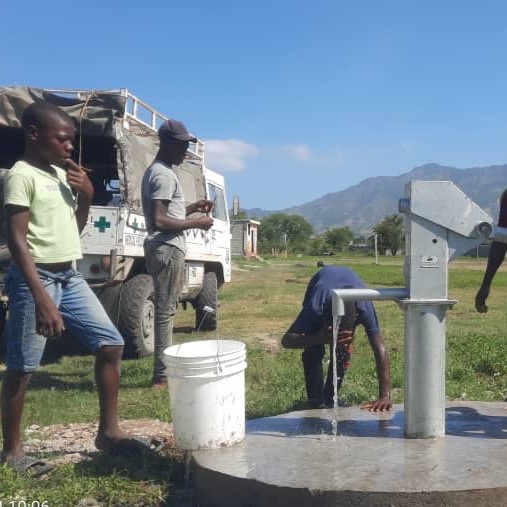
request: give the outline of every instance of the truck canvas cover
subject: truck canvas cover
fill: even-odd
[[[141,180],[144,172],[153,160],[158,148],[157,127],[153,121],[151,125],[137,117],[137,103],[132,112],[132,105],[137,99],[124,89],[113,91],[52,91],[22,86],[0,87],[0,168],[7,169],[22,156],[24,142],[21,127],[21,117],[25,108],[34,101],[46,100],[60,107],[76,122],[76,137],[74,159],[93,170],[91,178],[95,191],[94,204],[107,205],[112,197],[113,193],[118,195],[119,205],[124,205],[136,212],[142,212],[141,203]],[[189,152],[189,157],[179,166],[173,167],[180,179],[188,203],[205,198],[206,192],[203,170],[203,158],[196,154]],[[158,124],[166,118],[157,112],[156,119]]]

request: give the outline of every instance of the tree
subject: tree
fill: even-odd
[[[373,227],[373,231],[378,235],[378,243],[380,251],[384,251],[389,250],[393,256],[404,246],[404,236],[403,219],[401,215],[395,214],[384,217],[384,219]]]
[[[312,226],[302,217],[298,215],[291,215],[280,213],[276,213],[262,219],[259,229],[259,234],[258,238],[260,247],[264,251],[272,249],[303,250],[306,246],[306,244],[313,232]]]
[[[311,255],[316,256],[329,255],[329,247],[325,241],[324,235],[320,235],[308,241],[308,254]]]
[[[348,226],[330,229],[324,233],[324,239],[330,250],[337,251],[342,251],[344,246],[345,245],[349,245],[352,240],[353,240],[354,234]]]

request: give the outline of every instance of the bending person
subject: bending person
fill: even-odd
[[[330,344],[332,354],[332,290],[344,288],[365,288],[364,284],[357,274],[349,268],[341,266],[326,266],[317,272],[309,282],[304,298],[301,311],[282,339],[282,345],[286,348],[303,348],[302,357],[308,401],[311,408],[332,407],[334,391],[333,380],[333,356],[331,358],[325,384],[322,362],[326,344]],[[355,327],[359,324],[363,326],[375,357],[379,386],[378,398],[374,401],[364,404],[362,408],[377,411],[390,410],[392,404],[390,396],[390,369],[389,354],[384,341],[373,304],[369,301],[358,301],[345,306],[345,315],[341,320],[336,353],[338,384],[339,389],[349,366]]]

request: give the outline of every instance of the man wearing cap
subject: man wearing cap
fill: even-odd
[[[207,200],[201,200],[186,206],[180,182],[172,167],[183,162],[190,142],[197,142],[196,138],[190,135],[182,122],[171,119],[164,122],[158,130],[160,145],[154,161],[145,172],[142,182],[142,204],[148,232],[144,247],[147,268],[153,279],[155,292],[155,352],[152,385],[156,388],[163,388],[167,386],[166,371],[163,359],[164,349],[172,344],[173,325],[179,299],[183,288],[186,245],[184,230],[194,228],[208,230],[213,224],[213,219],[205,215],[195,218],[186,218],[191,214],[197,212],[206,213],[211,210],[212,202]]]

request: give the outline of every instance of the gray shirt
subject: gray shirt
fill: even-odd
[[[186,219],[186,208],[185,201],[179,180],[171,167],[159,161],[155,161],[149,166],[144,175],[142,181],[142,206],[148,232],[148,236],[145,241],[170,244],[179,248],[186,253],[186,241],[183,231],[154,231],[152,220],[152,200],[161,200],[168,201],[166,215],[172,218],[182,220]]]

